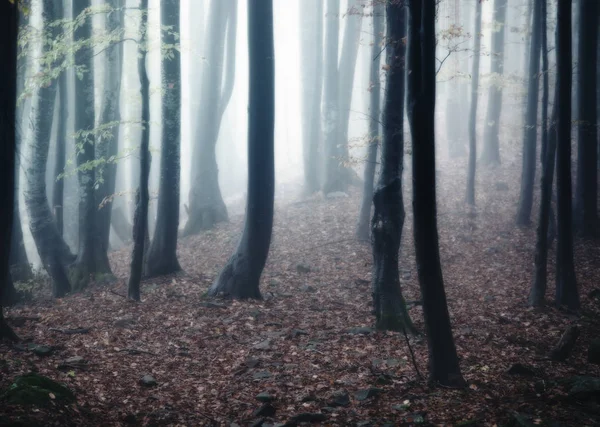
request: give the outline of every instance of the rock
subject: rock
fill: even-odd
[[[129,413],[123,417],[123,422],[126,424],[134,425],[138,423],[137,416],[136,418],[135,414]]]
[[[597,289],[593,289],[588,295],[589,298],[592,299],[599,300],[600,302],[600,289],[596,288]]]
[[[368,420],[364,420],[366,421],[361,421],[356,423],[356,426],[359,427],[372,427],[373,425],[372,421]]]
[[[226,309],[228,306],[224,304],[217,303],[208,301],[204,301],[200,303],[201,308],[202,307],[214,309]]]
[[[343,407],[350,405],[350,398],[348,392],[344,390],[337,390],[339,391],[334,391],[330,397],[330,399],[328,405],[332,407],[344,406]]]
[[[133,318],[127,317],[129,318],[125,318],[117,320],[114,324],[115,327],[128,329],[132,327],[135,322]]]
[[[301,397],[300,401],[304,403],[306,402],[315,401],[317,400],[316,396],[313,394],[309,393]]]
[[[577,376],[569,379],[568,382],[570,383],[571,387],[569,391],[569,397],[578,400],[600,400],[600,378],[592,377]]]
[[[306,274],[311,272],[311,267],[305,264],[300,263],[296,265],[296,271],[300,274]]]
[[[473,334],[473,330],[469,327],[462,327],[458,329],[457,334],[457,335],[462,336],[470,336]]]
[[[510,375],[531,376],[535,376],[536,374],[536,370],[531,367],[524,365],[520,363],[516,363],[511,366],[506,372]]]
[[[367,335],[372,333],[376,330],[375,329],[371,327],[357,327],[349,329],[346,332],[352,335]]]
[[[588,348],[588,362],[594,364],[600,365],[600,339],[594,339],[590,344]]]
[[[271,417],[275,415],[276,411],[275,407],[268,403],[265,403],[259,408],[254,411],[252,415],[254,417]]]
[[[325,414],[319,413],[301,413],[292,417],[290,420],[291,423],[312,422],[322,422],[327,420],[327,416]]]
[[[378,376],[376,380],[376,383],[380,385],[389,385],[393,384],[393,380],[391,376],[387,374],[382,374]]]
[[[293,329],[295,330],[292,330],[291,334],[290,334],[292,338],[296,338],[303,335],[309,335],[307,331],[298,329]]]
[[[53,353],[54,349],[52,346],[40,345],[36,345],[29,349],[38,356],[43,357],[49,356]]]
[[[509,189],[509,187],[507,183],[503,182],[497,182],[496,181],[495,186],[496,191],[508,191]]]
[[[271,402],[276,398],[267,392],[260,392],[255,398],[261,402],[267,403]]]
[[[259,350],[270,350],[271,348],[271,340],[269,339],[267,339],[255,345],[254,344],[253,348]]]
[[[256,367],[260,364],[260,360],[255,358],[249,358],[245,360],[244,365],[249,368],[251,369]]]
[[[300,288],[302,292],[311,293],[316,291],[316,288],[312,287],[314,286],[307,285],[305,285]]]
[[[385,390],[378,388],[374,388],[370,387],[372,388],[358,390],[355,394],[355,398],[359,401],[364,401],[368,399],[376,396],[383,392]]]
[[[84,368],[86,367],[88,362],[82,357],[78,356],[74,356],[64,360],[57,366],[57,369],[62,370],[64,370],[76,368]]]
[[[258,427],[267,426],[264,424],[266,420],[263,418],[261,418],[255,421],[251,424],[250,423],[250,427]]]
[[[148,374],[145,374],[140,380],[140,384],[145,387],[153,387],[157,385],[158,384],[155,378],[152,376]]]
[[[33,373],[29,373],[16,378],[9,388],[2,394],[2,400],[10,404],[44,406],[54,402],[58,402],[66,404],[75,403],[75,396],[71,390],[65,386],[49,378]]]
[[[270,372],[266,371],[258,371],[253,374],[253,379],[257,380],[264,379],[272,377],[272,375]]]

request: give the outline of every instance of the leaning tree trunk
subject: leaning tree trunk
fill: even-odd
[[[556,290],[555,301],[558,306],[564,306],[572,310],[579,310],[580,302],[574,267],[572,217],[571,159],[571,105],[572,71],[571,1],[558,1],[557,16],[556,48],[557,66],[556,91],[557,118],[556,128],[557,148],[557,219],[558,226],[556,270]]]
[[[17,5],[4,0],[0,5],[0,52],[0,100],[0,196],[6,205],[0,211],[0,225],[3,238],[0,247],[0,339],[6,338],[15,341],[19,339],[7,324],[3,316],[2,295],[8,283],[9,277],[10,238],[14,211],[13,207],[14,199],[16,140],[15,126],[16,120],[16,92],[17,70],[17,48],[18,18]]]
[[[489,165],[494,164],[496,165],[501,163],[499,144],[499,134],[502,103],[502,88],[503,84],[502,80],[504,69],[504,55],[505,25],[508,0],[494,0],[494,6],[492,28],[492,50],[490,58],[490,69],[492,81],[489,90],[487,112],[486,118],[484,124],[484,145],[481,160],[483,164]]]
[[[596,237],[599,231],[597,196],[598,198],[598,173],[597,164],[598,160],[597,143],[598,139],[597,116],[597,90],[598,86],[597,73],[597,53],[599,14],[598,0],[579,0],[580,15],[578,54],[579,60],[578,85],[577,83],[578,117],[577,137],[578,149],[576,191],[575,198],[575,225],[579,233],[585,237]]]
[[[98,203],[95,192],[96,178],[96,167],[91,167],[96,161],[95,137],[93,131],[84,138],[80,135],[76,142],[76,161],[78,170],[79,196],[79,219],[78,250],[77,259],[71,268],[70,277],[73,289],[78,291],[86,286],[90,280],[96,280],[104,276],[111,276],[111,272],[106,250],[101,241],[97,219]],[[75,64],[84,69],[80,78],[75,78],[75,132],[91,132],[95,127],[93,55],[91,53],[91,47],[80,47],[75,53]],[[75,44],[84,43],[92,38],[92,19],[89,15],[79,28],[75,29],[74,36]],[[74,3],[74,17],[80,17],[91,4],[91,0],[80,0]]]
[[[302,116],[304,183],[306,193],[311,194],[318,191],[320,187],[320,164],[319,149],[321,138],[321,129],[320,116],[323,79],[323,0],[309,0],[302,3],[306,5],[300,14],[300,38],[302,59],[301,63],[302,95]]]
[[[538,109],[539,76],[540,60],[541,30],[541,4],[542,0],[534,0],[533,23],[529,61],[527,107],[525,121],[523,141],[522,169],[521,176],[520,195],[516,220],[517,225],[529,225],[533,203],[533,191],[535,178],[536,158],[537,121]]]
[[[437,226],[436,199],[434,118],[435,108],[435,0],[410,0],[408,98],[408,109],[413,145],[413,191],[414,237],[417,267],[423,303],[423,308],[428,344],[430,381],[444,386],[455,387],[464,386],[452,333],[440,262]]]
[[[140,302],[140,285],[144,264],[144,247],[146,243],[146,238],[148,223],[148,214],[149,194],[148,187],[150,167],[149,141],[150,137],[150,108],[149,81],[146,66],[146,61],[148,46],[147,38],[148,30],[148,0],[141,0],[140,8],[142,15],[141,26],[143,30],[142,38],[144,43],[140,41],[138,47],[138,70],[140,78],[140,87],[142,104],[141,113],[141,123],[142,127],[140,149],[140,183],[136,195],[136,202],[133,229],[133,246],[130,275],[128,285],[128,298]]]
[[[56,79],[51,79],[48,85],[40,87],[38,91],[38,104],[37,109],[34,113],[34,132],[30,149],[31,156],[27,173],[28,185],[25,194],[25,200],[29,218],[29,226],[41,260],[44,267],[52,279],[54,297],[62,297],[72,289],[67,274],[66,266],[73,261],[73,257],[57,228],[48,201],[46,190],[46,172],[57,86]],[[55,5],[63,0],[44,0],[43,4],[44,10],[43,17],[46,26],[57,19]],[[59,36],[60,26],[49,26],[50,36],[55,37]],[[41,73],[50,73],[56,64],[51,62]]]
[[[370,108],[369,139],[368,152],[364,170],[363,193],[356,233],[357,238],[366,242],[369,238],[369,224],[371,217],[371,209],[373,201],[373,194],[374,178],[376,169],[378,146],[380,137],[381,93],[380,62],[381,45],[383,38],[383,23],[385,10],[381,4],[375,3],[373,7],[373,27],[374,37],[371,55],[370,82],[369,88],[370,92]]]
[[[232,95],[235,78],[235,61],[237,14],[237,0],[213,0],[210,7],[207,33],[205,37],[204,52],[206,52],[206,67],[201,81],[200,96],[203,102],[198,123],[192,157],[194,162],[189,199],[189,217],[182,234],[186,236],[211,228],[217,223],[229,220],[227,210],[220,191],[218,176],[219,172],[216,156],[216,146],[224,113]],[[224,67],[225,52],[227,61]]]
[[[479,79],[480,52],[481,42],[481,19],[482,4],[480,0],[476,2],[474,39],[472,73],[471,96],[469,119],[469,153],[467,177],[466,203],[470,205],[475,205],[475,185],[476,163],[476,149],[477,145],[476,138],[476,133]]]
[[[337,191],[345,191],[349,183],[353,181],[355,174],[354,170],[349,166],[348,130],[354,79],[361,33],[362,11],[359,0],[349,1],[349,9],[347,14],[339,65],[337,69],[338,99],[337,111],[339,116],[336,121],[335,142],[327,147],[327,159],[326,176],[324,186],[325,193]]]
[[[162,140],[157,220],[153,238],[148,252],[145,269],[146,275],[150,277],[169,274],[181,270],[177,257],[177,240],[179,224],[180,188],[180,151],[181,129],[181,57],[178,49],[174,48],[169,58],[163,56],[162,61],[163,96],[162,107]],[[179,35],[180,7],[178,0],[164,0],[161,9],[162,26],[171,27],[174,34]],[[163,32],[163,45],[169,45],[178,46],[178,37],[167,33]]]
[[[383,112],[383,121],[382,166],[376,191],[373,198],[374,213],[371,225],[373,257],[373,302],[376,319],[376,328],[382,330],[402,331],[416,333],[408,312],[400,287],[398,257],[405,215],[402,191],[403,158],[404,150],[404,133],[405,67],[405,57],[406,51],[403,37],[406,26],[406,9],[402,3],[387,3],[387,76]]]
[[[97,140],[97,158],[107,160],[97,171],[102,178],[95,197],[98,204],[97,221],[98,233],[102,251],[106,252],[109,247],[113,201],[116,184],[117,165],[114,159],[118,153],[121,117],[120,102],[123,57],[124,51],[123,42],[119,40],[108,48],[106,60],[106,70],[104,84],[104,97],[100,122],[101,126],[109,126],[108,132]],[[107,32],[115,37],[121,37],[120,33],[124,27],[124,0],[115,0],[112,4],[113,9],[107,16]]]
[[[248,155],[248,193],[244,231],[238,247],[209,290],[209,295],[223,295],[240,299],[261,298],[259,286],[260,279],[269,251],[273,223],[275,171],[274,166],[274,127],[275,87],[274,64],[273,9],[272,0],[248,0],[249,82]]]

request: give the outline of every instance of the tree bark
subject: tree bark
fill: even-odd
[[[149,141],[150,137],[150,108],[149,81],[146,66],[146,60],[148,45],[148,0],[141,0],[140,8],[142,16],[141,21],[142,33],[138,48],[138,70],[140,78],[140,87],[142,104],[141,119],[142,127],[140,149],[140,183],[136,195],[136,202],[133,229],[133,245],[130,275],[128,285],[128,298],[140,302],[140,285],[144,264],[144,252],[148,223],[148,213],[149,195],[148,186],[150,167]]]
[[[172,58],[162,58],[163,79],[162,130],[160,176],[158,203],[157,220],[153,238],[148,251],[145,271],[148,277],[170,274],[181,270],[177,257],[177,242],[179,223],[180,191],[180,154],[181,132],[181,57],[178,49],[173,49]],[[161,8],[161,25],[171,27],[174,34],[180,34],[180,0],[163,0]],[[163,45],[179,45],[177,37],[163,32]]]
[[[0,246],[0,306],[0,339],[18,340],[17,336],[7,324],[4,319],[2,303],[2,296],[8,283],[9,271],[10,238],[14,211],[14,206],[16,139],[15,125],[16,121],[16,93],[17,71],[17,48],[18,18],[17,5],[10,2],[0,2],[0,53],[0,101],[0,197],[8,205],[0,210],[0,221],[1,233],[4,237]]]
[[[209,290],[209,295],[223,295],[240,299],[261,298],[259,286],[260,279],[269,251],[273,223],[275,171],[274,166],[274,142],[275,88],[274,63],[273,8],[272,0],[248,0],[249,88],[248,150],[248,193],[244,231],[238,247]]]
[[[499,129],[502,105],[502,88],[503,84],[502,79],[504,71],[504,49],[507,6],[508,0],[494,0],[494,5],[492,29],[492,50],[490,60],[491,65],[490,70],[492,74],[492,82],[489,90],[487,111],[487,115],[484,124],[484,145],[481,160],[483,164],[491,165],[500,164],[501,160],[500,156]]]
[[[429,376],[431,382],[450,387],[463,387],[465,383],[460,371],[457,354],[453,339],[440,262],[437,226],[436,197],[434,117],[435,103],[435,0],[410,0],[408,94],[408,109],[413,145],[413,195],[419,195],[413,197],[414,227],[414,239],[418,274],[421,291],[429,354]]]
[[[357,227],[356,235],[359,240],[367,241],[369,238],[369,225],[373,200],[374,180],[377,162],[377,158],[378,146],[380,141],[381,101],[381,92],[380,59],[382,46],[385,9],[381,4],[375,3],[373,7],[373,28],[374,36],[371,56],[370,79],[370,107],[369,140],[367,159],[365,164],[363,184],[363,194]]]
[[[575,225],[578,232],[584,237],[597,237],[599,232],[598,213],[598,172],[597,165],[598,159],[597,98],[597,53],[599,14],[598,0],[579,0],[579,7],[580,14],[578,33],[579,66],[577,90],[578,112],[577,143],[578,151],[575,200]]]
[[[223,115],[233,92],[235,77],[235,56],[237,17],[237,0],[213,0],[210,7],[207,34],[205,38],[206,66],[200,88],[200,98],[203,102],[195,136],[196,141],[193,148],[194,167],[189,198],[189,217],[182,233],[185,236],[198,233],[203,230],[211,229],[216,223],[228,221],[227,210],[220,191],[218,176],[219,172],[216,156],[216,147]],[[224,67],[225,51],[227,60]]]
[[[533,23],[529,62],[527,107],[525,121],[523,144],[522,167],[520,195],[516,220],[517,225],[525,226],[530,224],[531,213],[533,202],[533,190],[535,178],[536,158],[537,121],[538,109],[539,74],[541,35],[541,4],[542,0],[534,0]]]
[[[302,59],[301,63],[302,93],[302,103],[304,179],[305,190],[308,195],[320,190],[320,163],[319,149],[322,136],[320,119],[323,82],[323,30],[324,12],[322,0],[309,0],[301,3],[304,7],[300,14],[300,38]]]
[[[572,62],[571,9],[571,1],[558,1],[557,16],[556,47],[557,51],[556,105],[558,110],[556,127],[557,147],[557,215],[558,229],[556,271],[556,290],[555,301],[558,306],[564,306],[572,310],[577,310],[581,307],[574,268],[573,249],[572,209],[571,166],[571,116]]]
[[[480,58],[481,38],[480,36],[481,32],[482,6],[481,1],[476,1],[475,23],[472,72],[471,97],[469,119],[469,152],[467,180],[466,199],[466,203],[470,205],[475,205],[475,186],[476,164],[476,149],[477,145],[476,138],[477,111],[478,101],[479,75]]]

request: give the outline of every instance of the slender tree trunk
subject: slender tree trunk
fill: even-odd
[[[249,91],[248,150],[248,193],[244,231],[238,247],[209,290],[209,295],[223,295],[240,299],[261,298],[259,286],[260,279],[269,251],[273,222],[275,173],[274,164],[274,135],[275,95],[273,5],[271,0],[248,0]]]
[[[373,255],[373,301],[376,318],[376,328],[382,330],[405,331],[411,333],[417,333],[410,318],[400,287],[398,259],[405,214],[402,192],[402,184],[404,141],[403,134],[405,87],[405,57],[406,51],[403,36],[406,26],[406,9],[403,3],[388,3],[386,7],[387,11],[387,80],[383,111],[383,125],[382,166],[378,184],[373,198],[374,212],[371,226]]]
[[[556,293],[555,298],[557,306],[564,306],[572,310],[577,310],[581,307],[574,268],[573,249],[571,168],[571,114],[572,48],[571,23],[571,1],[562,0],[558,2],[557,16],[556,51],[557,59],[556,104],[558,109],[556,126],[557,148],[557,216],[558,228],[556,274]]]
[[[149,277],[169,274],[181,270],[177,257],[177,240],[179,224],[180,188],[180,159],[181,125],[181,57],[178,49],[173,49],[172,57],[162,59],[163,77],[162,130],[161,165],[156,229],[148,253],[146,267],[146,273]],[[174,34],[180,34],[180,4],[178,0],[164,0],[161,9],[161,25],[171,27]],[[163,45],[178,45],[178,37],[163,32]]]
[[[189,217],[182,234],[186,236],[211,228],[217,223],[229,220],[227,210],[221,194],[218,177],[219,173],[216,157],[216,149],[222,118],[232,94],[235,80],[235,50],[237,19],[237,0],[213,0],[210,6],[207,33],[205,38],[206,66],[201,83],[200,96],[203,102],[198,123],[198,129],[195,133],[196,141],[193,148],[194,165],[189,198]],[[225,51],[227,60],[224,68]]]
[[[52,280],[54,297],[61,297],[70,292],[71,288],[67,274],[66,265],[70,264],[74,259],[58,230],[48,202],[46,190],[46,172],[52,125],[53,112],[55,104],[57,88],[56,80],[52,79],[49,84],[38,89],[38,106],[34,114],[34,133],[30,149],[31,157],[27,174],[28,184],[25,199],[29,217],[29,225],[42,263]],[[45,26],[55,21],[58,17],[55,12],[55,5],[63,0],[44,0],[43,5],[44,10],[43,15]],[[55,26],[50,29],[50,37],[57,37],[60,31],[60,27]],[[41,72],[49,72],[57,64],[49,64]]]
[[[374,36],[371,56],[370,79],[370,107],[369,140],[367,159],[365,164],[363,186],[363,194],[356,234],[358,239],[366,241],[369,239],[369,224],[371,217],[371,211],[373,200],[373,192],[374,180],[376,168],[378,147],[380,138],[381,94],[380,59],[382,46],[385,9],[382,4],[375,3],[373,7],[373,28]]]
[[[410,0],[409,49],[408,93],[408,110],[413,142],[413,195],[419,195],[413,197],[414,225],[414,237],[417,267],[423,302],[423,308],[428,344],[430,382],[450,387],[461,387],[465,384],[460,371],[457,354],[453,339],[440,262],[437,226],[436,197],[434,117],[435,103],[435,0]]]
[[[308,195],[320,190],[320,167],[319,149],[321,138],[321,125],[320,120],[323,79],[323,25],[324,17],[323,0],[310,0],[302,2],[302,9],[300,15],[300,36],[302,60],[301,64],[302,92],[302,102],[304,181],[305,190]]]
[[[481,19],[482,4],[480,0],[476,2],[475,22],[473,63],[472,73],[471,98],[469,120],[469,153],[466,198],[466,203],[470,205],[475,205],[475,186],[476,164],[476,149],[477,145],[476,138],[477,111],[478,101],[479,75],[480,60],[481,34]]]
[[[141,0],[140,6],[142,18],[141,17],[142,34],[138,49],[138,70],[140,78],[140,87],[142,103],[141,119],[142,127],[140,149],[140,184],[136,194],[136,202],[133,229],[133,246],[130,275],[128,285],[128,298],[140,302],[140,285],[144,263],[144,252],[148,223],[148,213],[149,195],[148,186],[150,167],[149,141],[150,137],[150,108],[149,81],[146,66],[146,60],[148,45],[147,39],[148,29],[148,0]]]
[[[538,104],[540,57],[541,31],[541,4],[542,0],[534,0],[533,23],[528,77],[528,87],[527,108],[525,122],[523,142],[522,170],[521,179],[520,196],[516,221],[518,225],[529,225],[530,221],[533,202],[533,190],[535,178],[536,160],[536,149],[537,127]]]
[[[599,14],[599,5],[597,0],[579,0],[580,15],[578,33],[579,65],[578,82],[577,86],[578,115],[577,140],[578,146],[577,175],[575,201],[575,223],[577,231],[584,237],[596,237],[599,231],[598,214],[598,172],[597,168],[598,156],[597,89],[598,85],[597,74],[597,53]]]
[[[97,221],[98,233],[102,251],[106,252],[109,247],[113,201],[116,184],[117,164],[113,159],[118,155],[121,116],[120,105],[120,99],[124,48],[122,42],[118,41],[107,50],[107,64],[104,85],[104,97],[102,109],[101,125],[110,125],[110,130],[107,135],[100,138],[96,141],[97,147],[97,158],[107,160],[97,171],[102,180],[96,192],[96,200],[98,204]],[[113,9],[107,18],[107,32],[116,36],[124,29],[124,0],[114,0],[111,4]]]
[[[0,194],[2,199],[7,205],[0,212],[0,221],[1,233],[4,237],[0,246],[0,303],[0,339],[6,338],[15,341],[19,339],[7,324],[3,315],[2,296],[9,282],[9,268],[10,240],[14,210],[14,205],[16,138],[15,128],[16,118],[17,50],[18,18],[17,5],[10,2],[0,2],[0,53],[0,101]]]
[[[483,164],[500,164],[499,134],[502,103],[502,79],[504,71],[504,56],[505,26],[508,0],[494,0],[494,5],[492,31],[492,50],[490,60],[491,64],[492,82],[489,89],[487,112],[484,128],[484,145],[481,159]]]

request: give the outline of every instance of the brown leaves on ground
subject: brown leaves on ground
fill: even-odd
[[[370,286],[372,257],[370,247],[354,240],[360,193],[353,189],[348,198],[312,198],[300,203],[277,204],[272,248],[260,288],[265,300],[247,302],[208,300],[203,295],[234,248],[242,230],[242,216],[205,234],[180,241],[179,257],[186,274],[143,282],[141,304],[123,299],[129,263],[129,249],[110,254],[119,283],[109,288],[98,286],[60,300],[39,296],[31,304],[7,310],[9,320],[23,339],[53,348],[52,354],[42,357],[29,350],[1,344],[0,386],[5,389],[16,375],[33,370],[67,384],[76,394],[79,405],[60,409],[1,407],[0,420],[18,418],[59,425],[250,425],[263,418],[269,423],[308,420],[328,425],[453,425],[470,420],[475,425],[494,425],[510,419],[536,423],[555,421],[565,425],[591,425],[600,422],[591,410],[569,399],[556,380],[574,375],[600,376],[600,369],[586,362],[587,343],[597,337],[600,304],[586,296],[599,282],[600,247],[594,242],[576,242],[576,265],[583,305],[582,316],[575,317],[551,307],[538,311],[525,307],[533,270],[534,229],[516,229],[513,219],[518,197],[518,161],[493,171],[483,171],[477,184],[477,208],[473,210],[463,204],[464,176],[461,163],[448,164],[439,175],[438,208],[443,271],[461,367],[469,386],[466,390],[432,389],[417,380],[403,336],[372,331]],[[412,244],[412,214],[408,209],[401,255],[401,282],[407,302],[420,300]],[[546,361],[546,356],[568,324],[577,323],[583,332],[572,357],[565,363]],[[423,336],[410,339],[421,371],[427,371],[427,346]],[[418,329],[423,330],[422,311],[417,303],[409,310]],[[505,372],[514,364],[526,365],[528,375],[509,375]],[[548,303],[553,295],[553,264],[549,271]],[[411,200],[410,189],[405,184],[405,201]],[[63,333],[89,327],[81,333]]]

